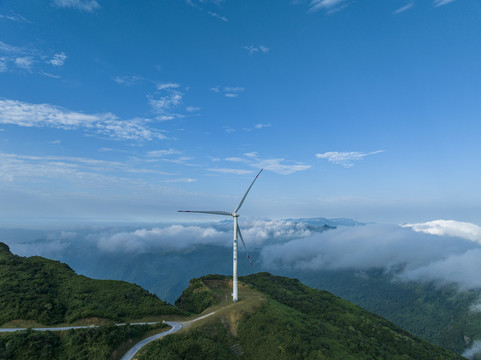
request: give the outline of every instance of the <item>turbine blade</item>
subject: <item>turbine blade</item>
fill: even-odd
[[[264,170],[262,169],[261,169],[249,187],[238,205],[234,211],[235,214],[241,207],[247,195],[252,187],[254,183],[257,179],[262,171]]]
[[[248,259],[251,265],[253,265],[253,263],[250,257],[248,252],[243,238],[240,230],[240,228],[237,224],[237,232],[241,240],[245,251]]]
[[[196,213],[200,213],[211,214],[219,215],[232,216],[232,213],[227,212],[223,211],[185,211],[179,210],[178,212]]]

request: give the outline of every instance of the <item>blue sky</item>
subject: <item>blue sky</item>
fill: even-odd
[[[351,217],[364,221],[405,223],[447,218],[480,224],[481,135],[481,4],[474,0],[296,0],[292,1],[234,0],[175,0],[151,1],[59,0],[19,2],[6,0],[0,2],[0,223],[25,225],[62,221],[141,221],[150,222],[202,220],[206,218],[176,213],[178,209],[232,210],[259,169],[265,169],[242,209],[247,216],[271,218],[290,217]]]

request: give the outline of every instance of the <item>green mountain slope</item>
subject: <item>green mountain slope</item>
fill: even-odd
[[[153,325],[119,326],[112,325],[95,328],[70,330],[63,332],[42,332],[29,330],[10,333],[0,333],[0,360],[7,360],[112,360],[120,359],[122,354],[128,349],[128,345],[137,342],[141,338],[168,326],[164,324]]]
[[[301,274],[297,274],[304,283],[315,288],[326,289],[333,293],[389,320],[412,333],[432,343],[455,352],[461,353],[478,339],[481,333],[481,312],[473,310],[473,305],[478,304],[481,294],[480,290],[467,290],[463,291],[453,286],[428,283],[404,282],[393,280],[392,275],[387,274],[382,270],[373,270],[360,272],[351,270],[305,272]]]
[[[370,359],[427,359],[463,359],[462,357],[415,337],[384,319],[360,308],[325,291],[315,290],[304,285],[297,280],[276,276],[266,273],[260,273],[241,278],[242,282],[261,293],[260,299],[265,299],[250,307],[246,306],[245,290],[240,289],[240,300],[237,304],[226,307],[224,312],[210,318],[210,320],[183,333],[150,345],[140,354],[139,359],[146,360],[162,358],[175,359],[223,359],[227,358],[258,359],[339,359],[347,360]],[[213,275],[192,281],[192,291],[185,291],[179,302],[186,308],[194,308],[199,297],[204,300],[213,298],[205,287],[212,283]],[[218,289],[210,288],[214,294],[219,294]],[[229,279],[225,277],[225,287],[228,288]],[[216,277],[218,286],[220,277]]]
[[[13,255],[6,244],[0,243],[0,325],[13,320],[31,320],[46,325],[62,323],[70,323],[79,319],[95,317],[110,319],[117,321],[141,318],[147,316],[184,313],[182,311],[161,300],[156,296],[138,286],[121,281],[103,280],[94,280],[77,274],[66,264],[36,256],[27,258]]]

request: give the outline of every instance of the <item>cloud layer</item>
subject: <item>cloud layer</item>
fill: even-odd
[[[32,73],[37,69],[39,74],[40,74],[52,77],[58,77],[56,76],[45,72],[45,66],[41,65],[46,63],[49,68],[53,66],[58,68],[64,65],[67,55],[63,52],[51,54],[47,54],[43,51],[33,48],[16,46],[0,41],[0,72],[12,72],[16,71]],[[3,18],[7,18],[4,15]]]
[[[129,231],[118,232],[96,235],[91,237],[99,249],[110,252],[142,253],[154,250],[180,251],[191,250],[197,246],[202,245],[232,246],[232,221],[228,221],[210,225],[174,225],[163,227],[146,228]],[[282,220],[259,220],[245,220],[240,224],[242,233],[248,247],[258,247],[269,241],[284,241],[295,238],[302,238],[312,234],[305,224]]]
[[[224,159],[224,161],[238,163],[242,163],[258,169],[264,168],[264,170],[271,171],[278,174],[287,175],[300,171],[304,171],[310,169],[310,165],[300,162],[295,162],[287,160],[283,158],[262,158],[255,152],[243,153],[243,157],[229,157]],[[251,173],[248,171],[237,169],[221,168],[223,169],[209,169],[209,171],[228,173],[236,173],[240,174]],[[220,159],[216,159],[216,161],[220,161]]]
[[[278,268],[291,268],[301,270],[330,270],[345,269],[364,270],[376,268],[391,272],[397,279],[405,281],[424,281],[455,284],[464,289],[481,288],[481,279],[478,275],[481,271],[481,255],[480,238],[478,232],[466,231],[467,223],[436,221],[424,224],[417,224],[417,228],[430,229],[436,228],[436,231],[413,231],[411,227],[371,225],[362,227],[339,229],[301,239],[292,240],[282,244],[269,245],[262,250],[262,259],[267,267]],[[477,225],[469,224],[468,229],[480,229]]]
[[[423,232],[429,234],[445,236],[454,236],[470,240],[477,243],[481,244],[481,227],[472,223],[462,222],[451,220],[437,220],[423,223],[411,224],[407,224],[403,225],[403,227],[412,229],[417,232]]]
[[[453,226],[457,223],[452,221],[446,224],[445,229],[434,234],[414,230],[410,227],[405,227],[394,225],[370,225],[355,227],[344,227],[319,233],[302,222],[282,220],[243,219],[240,224],[243,236],[248,248],[256,253],[257,263],[266,271],[275,271],[279,269],[291,271],[344,270],[366,271],[372,269],[382,269],[396,281],[432,282],[440,285],[455,284],[462,290],[481,288],[481,246],[478,239],[463,231],[467,223],[458,223],[460,231],[453,235]],[[227,220],[209,224],[169,225],[127,230],[119,230],[118,228],[90,229],[84,236],[72,231],[60,232],[56,235],[48,237],[40,250],[37,243],[25,244],[21,254],[33,254],[36,250],[39,254],[46,255],[45,251],[57,254],[69,248],[71,243],[86,242],[84,246],[96,248],[102,252],[122,254],[160,253],[167,252],[182,253],[193,251],[200,246],[211,245],[225,247],[232,247],[232,221]],[[479,311],[479,304],[474,304],[472,310]],[[435,221],[439,230],[443,224]],[[29,249],[30,244],[34,250]]]
[[[99,3],[95,0],[53,0],[53,4],[58,7],[65,8],[71,8],[84,11],[91,12],[99,8],[101,8],[100,7]]]
[[[336,164],[341,165],[347,168],[354,166],[354,161],[358,161],[363,159],[364,157],[384,152],[384,150],[379,150],[367,153],[357,152],[331,152],[319,153],[315,156],[320,159],[325,159],[332,163]]]
[[[16,125],[23,127],[45,127],[69,130],[81,129],[88,133],[100,135],[125,140],[143,140],[164,139],[165,135],[158,131],[147,126],[147,120],[143,119],[139,119],[121,120],[112,113],[92,114],[88,114],[66,110],[59,107],[47,104],[33,104],[15,100],[0,100],[0,124]]]

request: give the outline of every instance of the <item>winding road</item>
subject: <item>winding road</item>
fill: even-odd
[[[172,328],[170,329],[152,336],[140,341],[131,348],[120,360],[132,360],[134,357],[142,347],[155,340],[160,339],[167,335],[174,333],[180,330],[184,327],[189,327],[192,323],[213,315],[215,312],[210,313],[188,321],[183,322],[163,321]],[[73,329],[79,329],[100,327],[97,325],[90,325],[86,326],[79,326],[57,327],[31,328],[32,330],[41,331],[65,331]],[[11,332],[27,330],[27,328],[0,328],[0,332]],[[158,322],[144,322],[140,323],[129,323],[132,325],[149,325],[158,324]],[[122,322],[121,324],[114,324],[117,326],[124,326],[127,324]]]
[[[197,321],[201,320],[215,314],[215,311],[202,316],[201,316],[189,321],[181,322],[177,322],[165,321],[165,323],[171,326],[171,329],[155,335],[145,339],[141,341],[132,347],[120,360],[132,360],[141,348],[153,341],[161,338],[165,336],[176,332],[183,328],[187,328],[193,323]]]
[[[161,338],[167,335],[174,333],[178,331],[182,328],[182,324],[177,322],[166,321],[164,322],[172,327],[172,328],[168,330],[152,336],[145,339],[139,342],[132,347],[121,359],[122,360],[132,360],[133,358],[142,347],[153,341]]]
[[[40,331],[65,331],[73,329],[77,329],[94,328],[101,326],[99,325],[88,325],[84,326],[78,326],[56,327],[52,327],[34,328],[30,328],[31,330]],[[27,330],[27,328],[0,328],[0,333],[3,332],[9,332],[22,331]],[[137,323],[130,323],[130,325],[152,325],[160,323],[161,322],[141,322]],[[115,326],[124,326],[128,323],[118,323],[120,324],[115,324]]]

